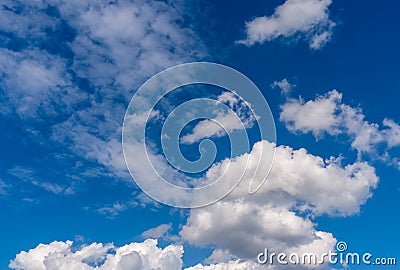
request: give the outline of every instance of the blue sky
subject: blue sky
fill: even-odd
[[[107,1],[94,4],[83,1],[13,1],[3,0],[0,13],[0,123],[1,131],[0,180],[1,224],[0,269],[70,269],[73,265],[105,269],[122,269],[127,266],[143,269],[178,269],[197,265],[195,269],[257,269],[256,256],[265,247],[287,252],[323,252],[334,247],[337,241],[346,241],[351,252],[369,252],[382,257],[396,257],[400,264],[398,205],[400,201],[400,122],[398,106],[400,79],[398,72],[400,38],[397,20],[399,5],[395,0],[383,3],[331,0],[241,1]],[[267,101],[275,120],[277,139],[277,151],[271,174],[263,188],[252,197],[243,191],[248,179],[225,199],[213,205],[193,210],[165,206],[146,196],[135,184],[126,168],[121,145],[121,132],[125,111],[135,92],[149,78],[168,67],[194,61],[208,61],[227,65],[243,73],[257,85]],[[224,91],[207,86],[195,91],[184,87],[169,96],[156,107],[167,112],[195,95],[217,99]],[[220,148],[216,163],[228,157],[226,149],[228,136],[210,136]],[[159,132],[162,122],[156,121],[147,135],[160,152]],[[260,142],[253,127],[248,128],[251,143],[256,145],[249,155],[256,156],[260,146],[269,142]],[[69,258],[69,265],[57,258],[46,264],[40,248]],[[198,142],[181,147],[188,158],[196,159]],[[120,247],[128,244],[130,252],[122,261]],[[193,122],[183,132],[191,133],[199,122]],[[76,254],[77,249],[88,255],[83,259]],[[348,267],[352,269],[369,269],[366,265]],[[232,159],[237,166],[243,161]]]

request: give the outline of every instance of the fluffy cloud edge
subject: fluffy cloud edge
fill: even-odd
[[[381,126],[377,123],[372,123],[366,120],[361,108],[351,106],[342,102],[343,94],[334,89],[323,95],[319,95],[313,100],[304,101],[301,97],[297,98],[288,97],[285,103],[281,105],[281,111],[279,120],[284,123],[289,132],[303,134],[311,133],[318,139],[322,138],[325,133],[333,136],[340,135],[345,135],[350,139],[352,148],[357,151],[359,160],[364,155],[370,156],[376,159],[382,159],[390,164],[396,161],[390,157],[388,152],[393,148],[400,146],[400,125],[391,119],[385,118],[382,122]],[[378,150],[381,146],[384,150]]]
[[[169,245],[163,248],[158,247],[158,240],[148,239],[143,242],[138,243],[134,242],[117,248],[114,244],[94,243],[78,247],[74,247],[72,241],[57,241],[47,244],[40,244],[36,247],[27,251],[23,251],[17,254],[14,259],[10,261],[9,267],[12,269],[27,270],[58,270],[79,269],[92,270],[90,269],[107,270],[139,269],[148,270],[152,269],[167,270],[178,270],[182,268],[182,263],[183,247],[180,245]]]
[[[258,43],[262,43],[279,38],[286,38],[300,36],[309,42],[309,48],[316,50],[322,48],[331,38],[335,24],[330,18],[328,9],[333,0],[286,0],[283,4],[277,7],[272,15],[268,16],[259,17],[247,22],[245,30],[246,34],[246,39],[237,42],[250,46]]]

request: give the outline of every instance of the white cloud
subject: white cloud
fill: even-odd
[[[216,117],[212,119],[203,120],[198,123],[193,129],[192,133],[186,134],[181,138],[181,142],[187,144],[191,144],[199,141],[204,138],[219,137],[226,135],[235,130],[239,130],[244,128],[243,124],[234,112],[230,111],[226,113],[222,112],[218,113]]]
[[[201,43],[191,30],[182,26],[182,17],[174,6],[179,7],[179,3],[169,4],[159,1],[149,1],[145,0],[97,2],[48,0],[43,2],[33,1],[23,2],[5,1],[0,9],[0,28],[11,35],[22,38],[26,41],[18,51],[7,49],[0,49],[0,74],[3,78],[0,83],[5,95],[0,101],[2,106],[0,113],[9,117],[22,117],[25,131],[31,129],[37,134],[41,134],[43,144],[50,142],[62,150],[62,156],[70,156],[69,154],[95,162],[109,170],[103,173],[110,177],[110,172],[122,179],[130,179],[123,158],[120,140],[122,123],[127,103],[136,89],[149,77],[167,67],[197,58],[203,51]],[[62,41],[55,42],[59,29],[67,29],[71,36]],[[31,127],[44,121],[49,125],[45,132]],[[49,5],[59,14],[52,18],[47,11]],[[60,47],[59,51],[48,49],[47,42]],[[38,140],[39,136],[33,135],[33,140]]]
[[[200,121],[193,129],[191,133],[184,135],[181,139],[181,143],[190,144],[199,141],[204,138],[221,137],[230,133],[236,130],[241,130],[247,128],[251,128],[258,116],[253,115],[247,106],[251,106],[251,104],[246,104],[231,92],[225,92],[218,96],[217,100],[222,103],[227,104],[231,110],[219,110],[212,113],[216,115],[216,117],[209,119]]]
[[[31,1],[25,4],[24,8],[20,7],[18,2],[11,0],[4,0],[0,9],[0,30],[7,33],[12,33],[21,38],[27,37],[36,38],[45,38],[46,35],[43,29],[54,30],[59,20],[46,14],[47,4],[43,1]],[[22,12],[25,16],[20,16]]]
[[[271,85],[272,88],[274,88],[278,87],[281,91],[281,93],[285,95],[289,95],[291,91],[296,85],[292,84],[285,78],[283,80],[279,81],[274,81]]]
[[[70,195],[74,194],[74,182],[69,183],[69,185],[62,185],[44,181],[38,179],[33,170],[28,168],[17,166],[8,170],[7,172],[11,175],[23,181],[31,184],[32,185],[43,189],[54,194]]]
[[[50,1],[60,11],[60,15],[76,32],[76,37],[67,44],[74,56],[71,62],[61,56],[42,51],[35,47],[40,38],[46,39],[44,28],[59,21],[48,21],[44,11],[45,5],[36,4],[19,14],[2,10],[1,20],[5,20],[14,34],[23,37],[32,36],[38,39],[18,53],[3,49],[0,53],[0,71],[5,78],[3,86],[12,106],[16,108],[18,115],[36,121],[43,111],[46,116],[55,115],[61,107],[67,118],[60,120],[54,118],[51,140],[67,147],[74,154],[99,163],[111,169],[115,174],[124,176],[125,169],[120,142],[120,128],[126,104],[135,88],[148,77],[168,66],[192,59],[199,53],[197,40],[190,30],[182,28],[178,22],[181,18],[174,9],[159,1],[121,1],[105,4],[80,1]],[[251,196],[247,194],[249,176],[230,196],[212,206],[191,211],[189,219],[180,234],[188,242],[200,245],[214,244],[227,255],[212,258],[223,260],[230,255],[234,256],[253,257],[268,244],[279,249],[289,250],[294,247],[300,249],[314,249],[320,253],[334,245],[335,240],[330,233],[318,231],[310,218],[298,216],[298,212],[320,215],[324,213],[332,215],[350,215],[358,212],[360,207],[371,195],[371,190],[378,183],[374,170],[366,163],[358,162],[344,167],[332,161],[326,162],[321,158],[307,153],[304,149],[296,150],[282,146],[277,149],[276,161],[269,180],[259,192]],[[139,269],[181,269],[182,246],[172,245],[160,250],[155,240],[148,240],[142,243],[133,243],[119,248],[111,244],[94,244],[74,250],[71,242],[56,242],[46,245],[42,244],[27,252],[20,252],[9,266],[17,269],[38,270],[67,269],[95,269],[94,264],[101,264],[100,269],[131,269],[134,265]],[[249,45],[282,36],[287,37],[299,33],[304,33],[312,40],[311,47],[320,47],[329,36],[332,25],[327,12],[330,1],[299,1],[289,0],[277,9],[274,15],[248,23]],[[65,193],[68,187],[40,182],[30,172],[11,169],[10,173],[54,193]],[[113,216],[136,204],[132,200],[125,203],[115,203],[99,209],[101,213]],[[215,266],[224,269],[247,269],[254,263],[233,261]],[[71,78],[73,72],[89,83],[91,89],[80,89]],[[43,23],[35,25],[31,20],[31,14],[43,17]],[[223,163],[213,167],[209,174],[222,173]],[[221,96],[224,102],[235,104],[235,99],[229,96]],[[335,118],[324,127],[327,131],[336,126]],[[32,82],[36,95],[29,93],[29,84],[17,82]],[[232,161],[239,167],[245,157],[238,157]],[[323,132],[318,126],[306,127],[311,131]],[[255,145],[251,155],[258,155],[259,145]],[[300,10],[302,16],[288,16]],[[259,142],[266,145],[265,149],[272,149],[268,142]],[[321,111],[329,116],[330,107]],[[264,29],[264,23],[273,30]],[[15,75],[9,70],[16,70]]]
[[[317,97],[316,99],[305,102],[300,98],[296,99],[289,98],[281,107],[280,121],[283,121],[288,129],[293,132],[297,131],[304,133],[312,132],[317,137],[326,132],[330,134],[336,134],[339,132],[338,127],[338,120],[336,116],[337,109],[337,105],[341,100],[342,94],[334,90],[325,95]]]
[[[149,229],[143,232],[141,235],[144,238],[153,238],[157,239],[166,237],[172,228],[172,224],[170,223],[168,224],[162,224],[154,228]]]
[[[112,219],[116,218],[120,213],[128,209],[128,208],[133,206],[133,207],[137,205],[137,203],[133,201],[130,201],[126,203],[115,202],[109,205],[103,206],[96,210],[97,213],[103,215],[107,218]]]
[[[353,108],[347,105],[343,104],[338,103],[339,109],[339,113],[336,117],[342,127],[343,133],[350,135],[352,137],[352,141],[351,146],[358,151],[360,157],[362,153],[369,153],[374,154],[376,150],[378,144],[384,142],[384,137],[383,137],[378,124],[374,123],[370,123],[365,120],[365,116],[359,108]]]
[[[70,81],[71,77],[67,72],[65,60],[57,56],[51,55],[45,52],[34,50],[27,50],[23,52],[15,52],[1,48],[0,51],[0,73],[2,77],[0,84],[8,99],[3,106],[7,107],[11,106],[12,110],[7,111],[9,113],[14,109],[18,115],[24,119],[29,118],[37,118],[58,117],[64,114],[72,114],[74,105],[84,100],[87,97],[76,88]]]
[[[191,60],[193,55],[200,51],[193,46],[196,38],[188,29],[180,27],[177,22],[181,19],[175,10],[166,4],[158,1],[118,1],[118,4],[98,5],[89,9],[83,8],[77,11],[69,8],[67,4],[61,4],[60,11],[79,32],[72,45],[72,49],[75,54],[75,60],[73,66],[79,76],[86,78],[99,88],[99,95],[103,97],[98,102],[91,96],[91,106],[75,113],[70,119],[55,126],[53,138],[62,143],[71,138],[73,142],[70,149],[79,155],[104,165],[112,170],[118,175],[125,178],[127,174],[120,141],[120,130],[126,107],[125,102],[131,98],[133,90],[137,89],[144,80],[159,71],[175,64]]]
[[[395,147],[400,145],[400,125],[396,123],[393,120],[386,118],[383,120],[383,125],[388,128],[387,129],[383,131],[385,139],[387,142],[389,148]]]
[[[72,241],[61,242],[55,241],[49,244],[40,244],[36,247],[27,251],[23,251],[16,255],[9,265],[10,269],[27,270],[68,270],[72,269],[93,270],[132,270],[181,270],[183,265],[182,261],[183,249],[182,245],[170,245],[164,248],[157,247],[157,240],[149,239],[141,243],[132,243],[119,247],[117,247],[112,244],[93,243],[89,245],[84,245],[80,247],[74,246]],[[183,268],[187,270],[228,270],[269,269],[256,263],[249,261],[232,260],[225,263],[218,263],[205,266],[201,264],[191,267]]]
[[[329,17],[329,6],[333,0],[286,0],[283,4],[277,7],[272,15],[268,16],[258,17],[246,23],[246,29],[247,39],[238,42],[251,46],[257,43],[263,43],[281,37],[285,38],[300,35],[310,42],[310,49],[318,49],[325,45],[329,40],[332,34],[332,30],[335,24]]]
[[[263,265],[258,264],[254,262],[248,261],[241,261],[237,260],[235,261],[231,261],[224,263],[220,263],[207,265],[199,264],[192,267],[186,268],[186,270],[255,270],[270,269],[270,268]]]
[[[76,10],[68,8],[69,4],[61,3],[60,11],[79,32],[71,47],[77,56],[74,66],[79,75],[89,79],[98,86],[117,88],[123,94],[130,98],[130,91],[138,87],[138,83],[166,67],[188,60],[199,51],[195,49],[196,38],[190,30],[181,27],[177,23],[181,18],[174,8],[160,1],[119,1],[113,4],[94,4],[89,10],[85,7]]]
[[[358,213],[360,208],[372,194],[372,190],[376,187],[378,180],[374,168],[363,162],[358,162],[344,166],[334,159],[325,161],[320,157],[309,154],[305,149],[294,150],[289,147],[281,146],[277,147],[274,164],[267,182],[258,192],[252,195],[248,195],[248,185],[252,178],[256,166],[251,161],[261,154],[261,150],[266,151],[272,151],[273,145],[264,141],[255,144],[250,155],[249,169],[243,180],[235,190],[224,199],[210,206],[191,210],[187,223],[180,232],[181,237],[189,243],[201,246],[211,245],[224,250],[237,257],[255,259],[256,255],[267,247],[278,251],[315,251],[317,255],[332,249],[336,241],[332,234],[317,230],[311,218],[315,216],[326,214],[334,216],[346,216]],[[228,173],[235,174],[235,167],[247,161],[247,154],[233,159]],[[224,167],[223,163],[212,168],[207,174],[213,175],[221,173]]]
[[[10,262],[9,266],[11,269],[28,270],[65,270],[76,269],[89,270],[93,269],[102,270],[126,270],[130,269],[145,270],[178,270],[182,268],[182,263],[183,247],[179,245],[170,245],[164,248],[157,247],[157,240],[149,239],[141,243],[132,243],[119,247],[109,244],[93,243],[86,246],[74,247],[72,241],[60,242],[53,242],[49,244],[39,244],[37,247],[26,252],[22,251]]]
[[[212,265],[196,265],[191,269],[254,269],[258,267],[254,262],[256,255],[265,248],[278,252],[295,253],[313,252],[317,255],[332,249],[337,241],[331,233],[318,230],[317,224],[313,223],[313,218],[321,215],[340,216],[350,216],[360,212],[360,208],[372,195],[372,191],[377,187],[378,181],[374,168],[367,163],[359,160],[351,164],[342,165],[341,158],[332,157],[327,160],[309,153],[304,149],[295,150],[286,146],[280,146],[276,148],[275,160],[267,182],[259,191],[251,196],[247,194],[247,188],[254,169],[251,162],[243,180],[237,188],[224,199],[208,207],[191,210],[187,223],[180,232],[182,239],[193,245],[216,247],[215,251],[206,262]],[[385,141],[389,148],[399,145],[398,139],[399,125],[388,119],[383,120],[386,129],[381,130],[378,125],[367,122],[360,109],[351,107],[342,103],[342,94],[335,90],[306,102],[301,99],[289,98],[282,108],[281,119],[291,131],[305,133],[310,132],[319,137],[326,133],[333,135],[345,133],[352,137],[352,147],[358,151],[372,151],[377,144]],[[265,141],[255,144],[249,157],[260,155],[260,151],[271,151],[274,146]],[[231,160],[231,166],[228,173],[235,174],[235,167],[247,160],[247,154]],[[212,167],[207,173],[207,177],[218,175],[223,171],[224,162]],[[234,258],[246,259],[250,261],[239,261]]]
[[[94,211],[98,214],[103,215],[109,219],[115,219],[119,215],[124,212],[130,209],[138,207],[142,207],[143,208],[147,206],[151,206],[153,210],[159,208],[160,204],[156,201],[149,197],[145,193],[137,191],[139,192],[133,192],[129,199],[123,201],[119,200],[109,203],[97,208],[94,208]],[[92,210],[92,207],[85,206],[85,210]]]
[[[328,31],[323,31],[322,33],[314,35],[311,40],[310,45],[309,45],[311,49],[318,49],[324,46],[330,40],[332,35],[332,31],[330,30]]]
[[[301,98],[297,99],[289,98],[281,107],[280,121],[284,122],[288,130],[292,132],[311,133],[318,138],[325,133],[332,135],[345,134],[351,138],[351,147],[357,151],[360,159],[363,154],[368,154],[373,156],[377,156],[379,152],[378,147],[383,145],[386,150],[400,145],[400,126],[392,120],[384,118],[383,123],[383,129],[377,123],[371,123],[365,120],[365,116],[360,108],[355,108],[343,103],[342,102],[342,94],[334,89],[326,94],[318,97],[314,100],[310,100],[306,102]],[[385,159],[387,154],[383,154]]]
[[[238,260],[238,258],[234,257],[228,250],[220,249],[216,248],[218,249],[214,249],[211,255],[204,260],[204,262],[208,264],[221,263],[229,263],[227,262]]]

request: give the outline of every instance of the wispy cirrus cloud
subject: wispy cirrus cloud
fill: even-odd
[[[104,205],[96,208],[94,211],[98,214],[102,215],[108,219],[113,219],[117,218],[120,214],[133,208],[139,207],[143,208],[151,205],[153,210],[160,208],[160,204],[156,201],[149,197],[145,193],[139,192],[134,192],[129,199],[125,200],[118,200]],[[92,210],[92,207],[85,207],[86,210]]]
[[[7,191],[11,186],[2,180],[0,178],[0,196],[8,195],[7,194],[8,192]]]
[[[117,1],[105,2],[65,1],[50,0],[41,2],[28,2],[4,1],[0,10],[1,14],[0,67],[0,87],[2,91],[0,98],[2,117],[20,120],[22,125],[21,131],[40,147],[48,148],[49,159],[83,159],[99,166],[98,172],[108,177],[117,177],[121,179],[130,179],[125,166],[120,141],[123,118],[127,104],[135,91],[147,78],[167,67],[201,57],[204,51],[195,34],[188,28],[182,26],[182,16],[174,6],[160,1]]]
[[[74,182],[72,182],[67,186],[56,183],[45,181],[39,180],[34,170],[20,166],[16,166],[8,170],[8,174],[9,174],[19,179],[32,185],[57,195],[71,195],[75,193],[74,186]]]
[[[130,201],[126,203],[115,202],[109,205],[104,206],[97,209],[96,212],[99,214],[103,215],[107,218],[112,219],[116,218],[120,213],[126,210],[130,207],[134,207],[138,205],[137,204],[135,201]]]
[[[148,229],[149,230],[144,231],[141,235],[144,239],[151,238],[156,239],[163,238],[167,238],[169,237],[169,233],[172,229],[172,223],[167,223],[169,224],[162,224],[156,227]]]
[[[86,100],[87,96],[72,82],[72,76],[68,73],[66,60],[56,55],[52,55],[45,51],[39,51],[35,49],[27,49],[22,52],[18,52],[3,48],[0,48],[0,72],[2,79],[0,82],[0,86],[4,93],[3,99],[0,101],[4,109],[2,111],[4,117],[18,117],[27,123],[48,121],[53,122],[59,118],[64,118],[72,115],[75,109]]]

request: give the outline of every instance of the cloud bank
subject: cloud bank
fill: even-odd
[[[94,269],[101,270],[126,270],[130,269],[141,270],[177,270],[182,268],[182,263],[183,247],[179,245],[170,245],[160,249],[157,245],[157,240],[149,239],[141,243],[132,243],[119,247],[117,247],[112,244],[93,243],[89,245],[75,248],[72,241],[60,242],[53,242],[49,244],[40,244],[27,252],[23,251],[17,255],[9,264],[10,269],[29,270],[66,270],[75,269],[90,270]]]
[[[210,206],[191,210],[187,223],[180,232],[181,238],[191,244],[201,246],[211,246],[227,251],[234,257],[251,260],[266,247],[273,248],[277,252],[314,252],[321,255],[334,247],[336,240],[331,233],[317,230],[312,218],[323,215],[338,216],[347,216],[359,213],[361,206],[371,197],[373,189],[377,186],[378,180],[373,167],[364,162],[357,162],[343,166],[337,159],[324,160],[320,157],[310,154],[304,149],[295,150],[286,146],[278,146],[276,152],[276,157],[267,183],[256,193],[250,196],[246,191],[253,174],[250,170],[236,189],[224,199]],[[274,148],[270,143],[263,141],[255,144],[252,151],[249,155],[254,157],[261,154],[259,150],[270,151]],[[235,159],[231,165],[230,173],[235,174],[235,167],[248,160],[245,155]],[[212,168],[210,174],[218,174],[224,168],[222,164]],[[250,163],[249,167],[254,169]]]

